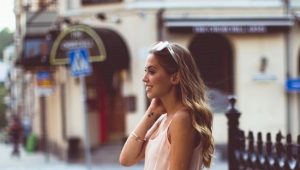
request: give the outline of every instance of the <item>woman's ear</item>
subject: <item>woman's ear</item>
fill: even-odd
[[[180,77],[179,72],[175,72],[177,73],[173,73],[171,76],[171,83],[174,84],[178,84],[180,81]]]

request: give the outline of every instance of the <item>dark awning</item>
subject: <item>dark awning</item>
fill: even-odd
[[[97,28],[93,29],[88,26],[84,25],[78,25],[73,29],[58,33],[54,39],[55,40],[46,39],[46,35],[26,35],[24,39],[22,56],[16,63],[21,65],[27,69],[34,69],[37,67],[48,67],[52,65],[64,65],[68,64],[69,57],[68,54],[70,49],[80,47],[89,48],[90,58],[91,62],[100,62],[106,65],[109,65],[110,69],[117,70],[125,69],[129,68],[129,62],[130,58],[128,49],[123,39],[120,35],[113,31],[105,28]],[[74,40],[74,35],[76,37]]]
[[[129,67],[130,57],[129,52],[127,46],[125,42],[121,36],[115,32],[111,30],[103,28],[95,28],[94,30],[96,31],[103,41],[107,56],[106,61],[105,59],[104,64],[109,66],[112,67],[117,70],[128,69]]]
[[[292,17],[276,17],[254,18],[187,18],[169,17],[165,17],[164,22],[165,26],[171,31],[179,31],[177,32],[183,31],[207,33],[213,32],[218,33],[261,33],[285,30],[289,28],[294,25],[294,21]]]

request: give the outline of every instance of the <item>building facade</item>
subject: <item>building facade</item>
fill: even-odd
[[[96,147],[102,144],[122,141],[133,129],[146,110],[148,101],[142,80],[147,52],[150,45],[157,41],[166,40],[180,43],[190,50],[196,61],[202,76],[208,87],[208,93],[211,105],[214,112],[214,123],[213,132],[217,144],[227,144],[227,122],[225,114],[228,103],[227,99],[228,95],[235,95],[238,100],[237,106],[242,112],[240,126],[244,129],[266,132],[300,133],[300,111],[298,89],[294,86],[286,86],[287,80],[298,80],[299,72],[299,60],[300,36],[299,19],[300,3],[296,0],[285,1],[277,0],[233,0],[224,2],[220,0],[191,0],[183,2],[175,0],[157,1],[145,0],[141,1],[125,0],[90,1],[86,0],[65,0],[55,2],[53,18],[47,31],[40,36],[34,32],[22,31],[22,56],[26,58],[24,51],[31,49],[23,44],[41,38],[50,44],[48,50],[44,50],[43,45],[37,46],[41,54],[37,57],[40,61],[32,66],[33,60],[23,59],[23,67],[33,75],[40,71],[47,71],[52,82],[51,92],[43,95],[35,95],[34,130],[43,140],[48,141],[48,146],[55,152],[63,157],[67,156],[70,138],[78,138],[82,141],[85,136],[85,116],[87,116],[91,147]],[[95,54],[91,52],[91,57],[103,56],[103,60],[91,60],[92,73],[86,77],[86,112],[81,101],[82,96],[79,79],[70,75],[70,66],[68,62],[68,51],[78,47],[84,47],[99,50]],[[33,76],[32,83],[37,83],[38,79]],[[39,14],[31,22],[38,21]],[[47,1],[36,1],[47,5]],[[46,60],[42,60],[44,51]]]

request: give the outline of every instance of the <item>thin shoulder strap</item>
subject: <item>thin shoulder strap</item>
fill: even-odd
[[[171,124],[173,119],[171,119],[167,126],[168,129],[170,125]]]
[[[161,122],[162,122],[166,115],[161,115],[152,126],[148,131],[146,134],[146,137],[147,139],[151,137],[150,136],[154,133],[156,129],[160,127]]]

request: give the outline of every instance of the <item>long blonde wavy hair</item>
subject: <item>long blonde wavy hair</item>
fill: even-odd
[[[203,149],[202,151],[203,159],[203,163],[205,167],[209,168],[211,164],[215,147],[212,135],[212,125],[213,115],[211,110],[207,102],[206,91],[206,87],[201,77],[196,64],[192,56],[189,51],[174,42],[169,44],[173,52],[173,57],[167,47],[158,51],[152,48],[149,52],[155,55],[159,61],[159,62],[168,73],[171,74],[179,72],[180,78],[180,82],[177,89],[177,94],[179,98],[181,98],[184,105],[189,108],[193,116],[192,119],[192,124],[194,128],[198,131],[201,137],[201,141]]]

